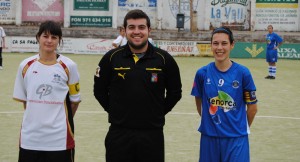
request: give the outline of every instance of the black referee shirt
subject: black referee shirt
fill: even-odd
[[[181,82],[179,68],[173,57],[165,51],[155,47],[148,43],[148,48],[144,56],[135,63],[134,55],[130,50],[128,44],[124,46],[114,49],[105,54],[98,65],[100,67],[99,76],[94,76],[94,95],[101,105],[109,115],[109,122],[113,125],[126,128],[141,129],[162,128],[165,123],[165,116],[175,105],[181,98]]]

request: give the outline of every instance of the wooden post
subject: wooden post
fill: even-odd
[[[193,8],[193,0],[190,0],[190,31],[193,32],[197,32],[197,11],[194,11]]]

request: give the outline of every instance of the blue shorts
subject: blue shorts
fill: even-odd
[[[202,134],[201,136],[200,145],[200,155],[199,162],[250,162],[250,153],[249,146],[248,135],[239,137],[227,138],[215,137],[207,136]]]
[[[269,49],[267,49],[266,56],[266,62],[273,62],[271,63],[277,62],[278,57],[277,50]]]

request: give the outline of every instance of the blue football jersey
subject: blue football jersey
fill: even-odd
[[[274,47],[275,47],[284,40],[280,37],[280,36],[273,32],[274,33],[268,34],[266,35],[267,47],[267,49],[274,49]]]
[[[222,72],[217,69],[214,62],[212,62],[198,70],[195,77],[191,95],[201,98],[202,102],[202,113],[200,126],[198,130],[202,133],[209,136],[224,137],[236,137],[249,134],[250,133],[248,124],[247,120],[246,109],[246,104],[254,104],[257,102],[255,94],[256,88],[253,79],[249,70],[244,66],[234,62],[232,62],[232,66],[225,72]]]

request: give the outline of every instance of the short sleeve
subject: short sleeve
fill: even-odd
[[[23,76],[22,75],[23,67],[21,64],[18,69],[15,81],[13,95],[13,99],[20,101],[26,101],[27,99],[26,90]]]

